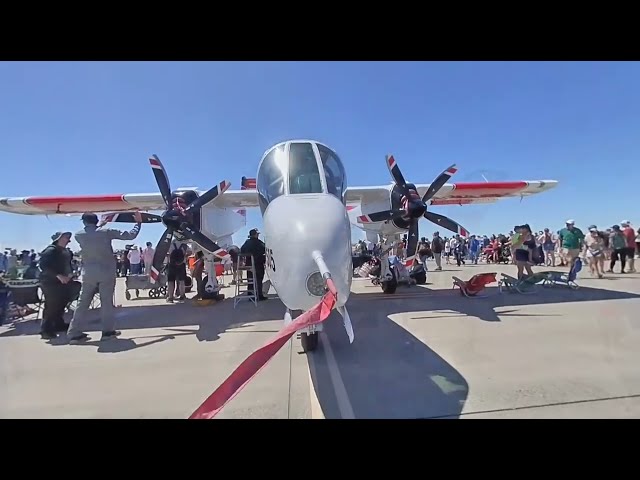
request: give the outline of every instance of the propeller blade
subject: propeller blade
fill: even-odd
[[[123,212],[119,213],[112,213],[106,214],[101,216],[101,222],[104,224],[112,222],[115,223],[136,223],[133,212]],[[162,217],[158,215],[142,212],[140,212],[142,217],[142,223],[158,223],[162,222]]]
[[[407,251],[407,259],[414,258],[417,252],[418,241],[419,235],[418,222],[419,224],[419,218],[413,219],[408,232]]]
[[[453,164],[440,174],[433,183],[432,183],[422,199],[423,202],[428,202],[457,171],[456,164]]]
[[[386,155],[386,162],[389,169],[391,175],[395,183],[402,189],[404,194],[408,196],[407,182],[402,174],[400,169],[393,156],[394,155]]]
[[[158,157],[154,153],[149,159],[149,161],[159,189],[164,201],[167,208],[170,208],[171,204],[172,195],[168,177],[166,171]]]
[[[407,214],[405,210],[389,210],[387,211],[382,211],[360,216],[358,218],[358,222],[362,223],[381,222],[401,217]]]
[[[172,241],[173,235],[172,231],[168,228],[167,228],[160,239],[156,247],[150,273],[150,277],[151,283],[156,283],[163,266]]]
[[[231,184],[225,180],[219,183],[221,184],[215,186],[200,196],[195,200],[185,209],[185,213],[196,211],[206,204],[213,200],[217,197],[223,193],[229,188]]]
[[[217,257],[221,259],[225,259],[230,255],[227,251],[219,247],[218,245],[203,234],[190,226],[186,226],[183,230],[183,234],[188,238],[192,240],[205,249],[211,252]]]
[[[431,212],[427,212],[423,215],[426,219],[446,229],[465,237],[469,236],[469,232],[463,227],[456,222],[445,216],[441,215]]]

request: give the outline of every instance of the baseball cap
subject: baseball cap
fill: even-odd
[[[258,229],[256,228],[249,230],[249,237],[250,237],[255,234],[259,234],[260,233]]]
[[[575,220],[571,219],[567,219],[565,223],[568,225],[575,225]]]
[[[631,222],[628,220],[624,220],[619,223],[623,226],[627,226],[630,225]]]

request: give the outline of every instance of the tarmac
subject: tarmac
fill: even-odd
[[[610,274],[604,279],[591,278],[587,268],[579,274],[577,291],[563,286],[540,288],[533,294],[500,293],[495,284],[488,287],[484,298],[465,298],[452,285],[452,275],[466,280],[478,272],[516,273],[513,265],[445,265],[443,271],[434,271],[432,262],[426,286],[400,286],[394,295],[385,294],[368,280],[355,278],[348,306],[355,333],[355,343],[350,344],[337,311],[326,322],[317,351],[304,355],[298,335],[293,337],[239,395],[229,402],[216,418],[262,419],[443,418],[640,418],[640,274]],[[93,310],[88,332],[93,339],[85,345],[69,346],[64,337],[50,342],[40,339],[38,321],[28,319],[0,326],[0,418],[186,418],[245,358],[282,328],[285,308],[272,290],[266,302],[233,304],[233,286],[222,289],[228,299],[205,307],[189,300],[181,304],[168,304],[162,299],[150,299],[144,289],[138,299],[125,300],[125,279],[118,279],[116,296],[118,339],[100,343],[99,310]]]

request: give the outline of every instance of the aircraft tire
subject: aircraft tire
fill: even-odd
[[[389,281],[385,281],[381,282],[381,286],[384,293],[389,294],[394,294],[396,290],[398,283],[396,277],[395,272],[393,269],[391,270],[393,277],[393,279]]]
[[[426,272],[422,272],[417,274],[416,274],[414,278],[416,282],[416,284],[421,285],[425,284],[426,282]]]
[[[306,353],[316,350],[318,343],[318,332],[316,332],[309,334],[305,332],[301,334],[301,342],[303,350]]]

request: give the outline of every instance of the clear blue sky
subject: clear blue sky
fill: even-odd
[[[486,206],[433,208],[478,233],[506,232],[516,224],[527,222],[536,230],[548,226],[557,230],[571,216],[581,228],[592,222],[604,227],[628,218],[638,227],[637,190],[640,178],[640,63],[522,62],[284,62],[147,62],[4,62],[0,64],[0,196],[96,194],[100,193],[155,192],[157,188],[146,158],[156,152],[168,170],[173,187],[196,186],[205,189],[226,178],[238,189],[242,175],[255,176],[260,155],[271,145],[290,138],[315,138],[332,146],[344,160],[350,185],[385,184],[391,180],[383,156],[393,152],[407,178],[416,183],[429,182],[451,163],[458,163],[457,181],[482,181],[483,173],[489,180],[558,179],[559,188],[526,201],[509,200]],[[79,217],[29,217],[0,213],[0,245],[41,249],[55,230],[79,230]],[[242,242],[249,228],[262,225],[258,209],[249,211],[247,228],[233,236],[236,243]],[[157,242],[162,226],[144,226],[139,240]],[[434,229],[425,219],[420,224],[421,235],[429,235]]]

